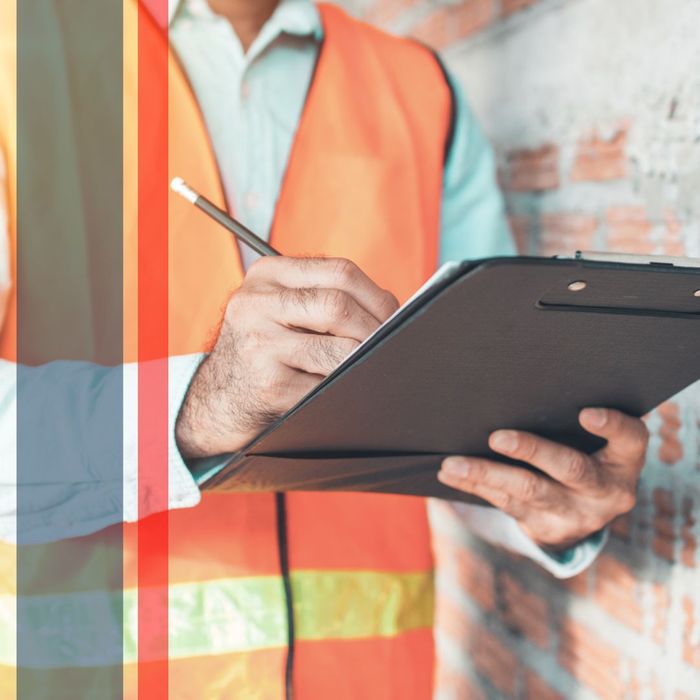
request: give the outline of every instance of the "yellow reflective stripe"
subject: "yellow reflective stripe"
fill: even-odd
[[[413,629],[432,626],[433,618],[434,587],[432,572],[401,574],[377,572],[305,572],[293,572],[292,581],[297,638],[304,640],[325,639],[343,639],[393,636]]]
[[[432,626],[433,617],[434,587],[432,572],[398,573],[362,571],[297,571],[292,574],[297,638],[301,640],[352,639],[394,636],[410,630]],[[283,647],[286,643],[286,617],[282,585],[278,576],[222,579],[171,585],[169,593],[169,659],[176,659]],[[81,593],[68,595],[24,598],[22,610],[36,620],[41,620],[42,632],[51,631],[45,638],[53,640],[50,648],[40,649],[43,634],[37,634],[37,646],[32,665],[47,667],[76,664],[76,659],[85,659],[88,666],[113,663],[114,659],[102,658],[93,643],[82,652],[75,646],[81,641],[80,629],[90,630],[89,612],[114,603],[114,593]],[[16,635],[14,596],[0,596],[0,664],[10,665],[15,662]],[[137,589],[123,591],[124,645],[124,664],[137,661]],[[69,657],[62,660],[55,642],[63,635],[71,640]]]

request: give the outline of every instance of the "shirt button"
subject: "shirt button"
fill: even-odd
[[[247,81],[243,81],[241,85],[241,96],[243,100],[247,100],[250,96],[251,91],[249,82]]]
[[[254,210],[258,207],[259,203],[259,195],[254,192],[248,192],[244,198],[244,204],[247,210]]]

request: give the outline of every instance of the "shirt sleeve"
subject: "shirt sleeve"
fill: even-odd
[[[516,250],[506,216],[503,197],[497,183],[494,153],[471,110],[460,86],[451,76],[450,81],[455,99],[455,123],[454,138],[445,168],[443,191],[440,248],[440,263],[515,254]],[[539,547],[527,537],[513,518],[496,509],[462,504],[452,504],[462,523],[486,541],[532,559],[555,576],[562,578],[574,576],[591,564],[605,545],[607,532],[597,534],[564,552],[555,554]]]
[[[137,391],[138,366],[134,364],[108,368],[81,362],[57,362],[38,367],[24,367],[0,360],[0,539],[7,542],[42,543],[86,535],[121,522],[130,522],[158,511],[166,499],[147,485],[139,497],[138,458]],[[169,358],[168,483],[168,509],[194,507],[200,500],[199,490],[175,443],[175,421],[190,382],[201,360],[200,354]],[[33,468],[18,478],[17,429],[17,393],[42,409],[22,418],[25,435],[36,435],[38,439],[24,442],[26,453],[21,456],[35,464],[50,464],[60,458],[61,466],[47,476]],[[104,432],[112,421],[113,430],[122,431],[121,450],[118,439],[104,440]],[[115,396],[122,397],[123,421],[114,420],[115,407],[121,401]]]
[[[494,153],[471,110],[459,85],[450,78],[455,100],[455,118],[454,135],[444,174],[439,258],[441,263],[515,254],[516,250],[505,212],[504,200],[497,183]]]

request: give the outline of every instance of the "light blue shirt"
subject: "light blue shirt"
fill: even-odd
[[[228,204],[240,220],[261,236],[269,235],[280,188],[323,36],[323,29],[317,7],[308,0],[282,0],[246,54],[228,19],[213,14],[205,0],[175,0],[171,5],[170,41],[187,73],[200,105],[216,155]],[[456,118],[454,139],[444,174],[440,252],[440,262],[513,254],[515,250],[505,216],[503,199],[496,182],[493,153],[457,84],[451,81],[456,100]],[[248,264],[257,256],[243,246],[244,261]]]
[[[318,9],[308,0],[283,0],[246,54],[228,21],[213,14],[205,0],[170,0],[170,40],[193,86],[211,138],[229,206],[252,229],[264,237],[268,237],[281,184],[323,35]],[[49,420],[71,446],[66,456],[75,467],[64,484],[21,484],[31,492],[32,513],[23,516],[23,541],[43,541],[86,534],[123,520],[131,521],[147,513],[149,498],[138,502],[137,365],[126,365],[118,372],[77,362],[74,373],[60,371],[51,402],[40,420]],[[445,167],[440,248],[440,262],[512,254],[514,249],[495,176],[493,154],[459,88],[452,82],[456,100],[455,138]],[[465,506],[459,508],[463,522],[482,537],[536,560],[557,576],[572,576],[588,565],[601,547],[590,541],[572,550],[565,564],[533,545],[513,519],[493,509]],[[0,539],[13,541],[16,536],[16,368],[10,363],[0,361]],[[202,358],[200,354],[169,359],[169,504],[171,508],[194,507],[200,500],[199,488],[176,446],[174,424],[190,381]],[[124,382],[123,482],[109,481],[106,455],[101,454],[99,442],[86,440],[106,387]],[[53,372],[51,365],[25,374],[25,393],[46,384],[45,374]],[[0,196],[0,238],[6,233],[5,206]],[[0,246],[0,274],[10,254],[6,246]],[[254,257],[244,248],[244,262],[249,265]],[[43,433],[38,423],[34,432]]]

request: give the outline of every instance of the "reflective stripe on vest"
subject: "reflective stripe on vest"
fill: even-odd
[[[375,572],[297,571],[292,576],[293,595],[298,619],[297,639],[302,640],[353,639],[393,636],[432,625],[433,583],[432,572],[396,574]],[[226,579],[171,585],[169,592],[169,659],[174,659],[245,652],[285,647],[286,637],[282,584],[279,577],[266,577]],[[100,648],[100,640],[105,630],[95,629],[94,616],[105,609],[105,620],[110,610],[123,605],[124,633],[124,664],[137,661],[137,590],[128,588],[122,595],[99,592],[25,598],[22,604],[27,620],[40,631],[31,661],[35,668],[62,667],[84,658],[84,666],[107,666],[121,661],[108,656],[114,646],[108,643],[106,655]],[[14,665],[16,657],[16,638],[9,626],[0,627],[0,665]],[[0,619],[7,621],[13,617],[16,602],[13,596],[1,596],[0,601]],[[61,646],[65,648],[65,659],[60,654]],[[82,630],[91,631],[91,635],[80,634]]]

